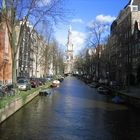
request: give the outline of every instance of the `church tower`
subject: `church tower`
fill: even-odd
[[[68,40],[66,46],[67,48],[66,53],[66,57],[65,70],[65,74],[69,74],[73,73],[73,48],[72,35],[71,27],[70,26],[68,33]]]

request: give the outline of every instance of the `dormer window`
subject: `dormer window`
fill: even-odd
[[[132,5],[131,10],[134,11],[138,11],[138,6],[136,5]]]

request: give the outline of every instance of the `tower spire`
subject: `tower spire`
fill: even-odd
[[[72,38],[72,29],[71,24],[68,31],[68,39],[67,46],[67,50],[72,51],[74,50],[71,48],[73,48],[72,45],[73,45]]]
[[[70,24],[69,28],[69,32],[73,31],[72,30],[72,26]]]
[[[70,24],[68,31],[68,39],[67,44],[66,48],[67,46],[66,57],[65,71],[66,74],[68,74],[73,72],[73,48],[72,35],[71,25]]]

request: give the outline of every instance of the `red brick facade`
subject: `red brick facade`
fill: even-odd
[[[0,14],[1,21],[0,19],[1,23],[0,21],[0,82],[4,83],[11,82],[12,72],[11,74],[12,63],[11,48],[9,40],[8,31],[7,25],[6,24]]]

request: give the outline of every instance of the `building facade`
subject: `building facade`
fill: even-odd
[[[18,50],[17,59],[17,77],[27,77],[25,78],[34,77],[43,77],[44,73],[44,68],[41,64],[41,60],[43,48],[45,48],[46,43],[43,38],[43,37],[38,34],[32,27],[29,23],[28,21],[24,20],[22,22],[21,20],[19,27],[18,25],[16,32],[17,30],[17,36],[20,36],[17,40],[17,43],[19,39],[19,44],[17,44],[19,48]]]
[[[3,84],[7,83],[11,83],[12,81],[12,55],[10,41],[9,42],[10,38],[8,37],[10,37],[8,29],[9,31],[10,29],[10,23],[7,23],[4,18],[3,19],[1,12],[0,15],[0,83],[4,83]],[[10,18],[10,15],[8,14],[7,13],[7,18],[11,19]]]
[[[18,56],[19,54],[18,61],[18,66],[17,77],[29,77],[30,69],[30,60],[31,44],[31,39],[30,30],[29,23],[23,20],[21,23],[20,27],[19,40],[19,51]]]
[[[136,72],[138,68],[134,68],[135,67],[139,67],[134,61],[139,58],[134,58],[133,51],[135,50],[138,43],[138,42],[139,41],[134,39],[136,27],[135,23],[138,22],[139,24],[140,20],[140,1],[138,0],[130,0],[128,4],[125,6],[123,10],[121,10],[116,20],[112,23],[111,28],[111,33],[108,42],[107,47],[108,45],[109,51],[110,67],[109,72],[111,80],[114,80],[123,82],[124,84],[128,84],[133,78],[134,83],[137,83],[138,81],[137,76],[138,74]],[[134,57],[139,57],[138,55]],[[134,70],[134,69],[135,69],[135,73]]]
[[[140,84],[140,22],[138,22],[136,21],[135,23],[133,36],[132,39],[133,40],[132,43],[133,44],[132,47],[132,61],[131,59],[132,63],[132,74],[131,72],[132,77],[132,81],[136,82],[134,83],[136,84]]]

